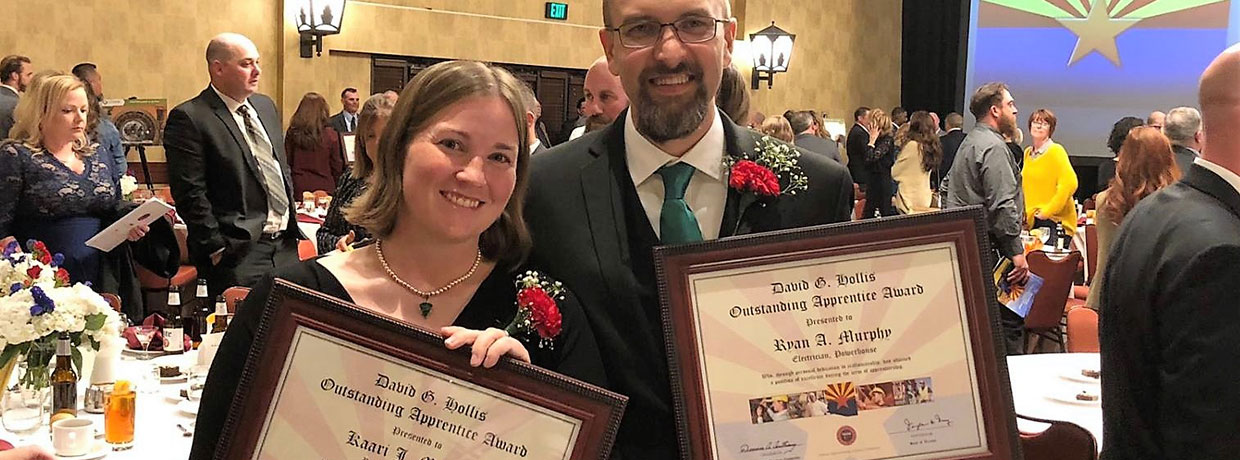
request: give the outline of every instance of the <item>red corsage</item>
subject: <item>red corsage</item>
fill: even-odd
[[[731,187],[740,191],[750,191],[762,196],[776,196],[780,194],[780,188],[779,179],[773,171],[750,160],[741,160],[734,165],[731,171],[729,181]]]
[[[537,271],[527,271],[517,279],[516,284],[518,289],[516,302],[517,312],[513,320],[506,329],[509,334],[515,336],[537,337],[539,348],[552,348],[555,340],[562,331],[562,318],[556,299],[564,300],[564,288],[560,282],[551,280]]]
[[[63,268],[58,268],[55,274],[55,279],[56,287],[64,287],[70,285],[70,275],[68,271]]]

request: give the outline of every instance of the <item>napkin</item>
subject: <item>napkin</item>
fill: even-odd
[[[143,319],[142,326],[156,327],[156,331],[148,347],[149,350],[164,350],[164,341],[162,331],[166,321],[159,313],[154,313]],[[136,334],[136,326],[125,329],[123,334],[130,349],[142,350],[142,345],[138,340]],[[190,336],[184,335],[184,349],[188,350],[192,348]]]

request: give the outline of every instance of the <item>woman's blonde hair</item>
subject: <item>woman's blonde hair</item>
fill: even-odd
[[[794,142],[794,134],[790,124],[783,116],[773,116],[765,119],[760,126],[759,131],[764,134],[788,143]]]
[[[874,109],[869,112],[869,120],[871,125],[877,124],[879,127],[879,135],[893,135],[894,127],[893,129],[891,116],[881,109]]]
[[[452,105],[471,97],[484,96],[498,96],[508,104],[518,136],[516,142],[518,150],[514,190],[502,214],[480,237],[479,246],[484,259],[499,262],[505,269],[511,269],[524,261],[531,244],[528,228],[522,215],[529,173],[529,148],[525,119],[526,109],[521,95],[520,82],[507,70],[474,61],[449,61],[434,65],[418,73],[405,87],[381,136],[373,173],[368,180],[368,187],[345,211],[347,220],[366,229],[378,239],[391,234],[404,201],[403,188],[403,174],[408,147],[419,134],[425,131],[438,114]]]
[[[84,84],[74,76],[60,73],[33,80],[26,93],[20,100],[14,111],[15,124],[11,129],[8,137],[24,144],[33,150],[42,150],[44,142],[41,127],[44,120],[53,116],[59,109],[61,102],[72,91],[80,89],[85,90]],[[90,156],[93,151],[87,138],[83,136],[73,141],[72,147],[79,157]]]
[[[379,119],[390,117],[396,102],[382,93],[370,96],[365,102],[359,112],[354,140],[355,144],[354,164],[352,170],[352,177],[359,179],[364,179],[370,175],[374,167],[366,148],[366,138]]]

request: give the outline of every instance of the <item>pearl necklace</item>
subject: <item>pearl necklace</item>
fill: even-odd
[[[441,287],[430,291],[423,291],[413,286],[400,278],[396,274],[389,266],[385,258],[382,248],[382,240],[380,239],[375,242],[377,256],[383,268],[392,280],[406,289],[423,298],[424,300],[419,306],[421,314],[424,318],[428,317],[433,306],[428,300],[433,296],[442,294],[471,277],[479,266],[481,261],[481,250],[479,249],[472,265],[465,274]]]

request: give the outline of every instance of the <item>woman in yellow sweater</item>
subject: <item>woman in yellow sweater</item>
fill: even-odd
[[[1053,113],[1046,109],[1038,109],[1029,117],[1029,133],[1032,140],[1032,146],[1025,149],[1025,158],[1022,171],[1024,198],[1026,209],[1025,223],[1026,228],[1045,227],[1058,223],[1062,225],[1067,236],[1075,235],[1077,220],[1076,206],[1073,197],[1078,185],[1078,179],[1070,163],[1066,150],[1050,138],[1054,133],[1057,120]]]

